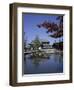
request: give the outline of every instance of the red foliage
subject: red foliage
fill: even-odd
[[[59,25],[57,25],[57,24],[53,22],[53,23],[45,21],[46,22],[44,22],[41,24],[37,25],[39,29],[40,28],[43,27],[44,28],[48,31],[45,32],[49,33],[49,32],[53,33],[51,36],[50,34],[51,37],[56,38],[63,36],[63,23],[59,23]],[[61,17],[60,16],[60,18],[61,18]],[[54,33],[54,32],[55,32],[56,33]]]

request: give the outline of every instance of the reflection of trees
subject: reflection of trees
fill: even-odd
[[[50,55],[48,58],[38,57],[29,58],[33,61],[31,62],[37,66],[42,63],[48,61],[46,60],[50,60]]]
[[[33,57],[32,62],[35,66],[39,66],[41,60],[38,58],[34,58]]]
[[[62,63],[63,61],[63,54],[64,53],[60,54],[59,61],[59,63]]]
[[[56,54],[52,55],[54,56],[54,61],[57,62],[62,63],[63,61],[63,55],[61,54]]]

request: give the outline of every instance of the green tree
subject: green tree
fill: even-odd
[[[24,33],[24,50],[26,51],[27,40],[25,36],[25,31]]]
[[[33,48],[36,50],[38,50],[41,44],[40,40],[38,36],[36,36],[35,40],[32,41]]]

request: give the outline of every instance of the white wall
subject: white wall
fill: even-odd
[[[38,3],[51,4],[55,5],[53,4],[60,5],[72,5],[73,7],[73,11],[74,9],[74,0],[0,0],[0,90],[7,90],[5,89],[10,90],[36,90],[34,89],[39,90],[37,89],[46,90],[60,90],[58,89],[62,90],[66,90],[64,89],[69,90],[67,89],[72,90],[74,89],[74,80],[73,78],[73,83],[69,84],[64,84],[50,85],[35,86],[18,87],[13,87],[9,86],[9,3],[16,2],[23,2]],[[74,13],[73,14],[74,16]],[[74,19],[73,20],[74,22]],[[74,27],[73,28],[74,30]],[[73,63],[74,65],[74,62]],[[74,69],[74,66],[73,67]]]

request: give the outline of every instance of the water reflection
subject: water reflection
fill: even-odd
[[[37,58],[31,58],[30,55],[26,55],[26,57],[24,57],[24,74],[33,74],[46,73],[59,73],[63,72],[63,55],[57,54],[49,54],[49,57],[47,58],[41,58],[35,57]]]

